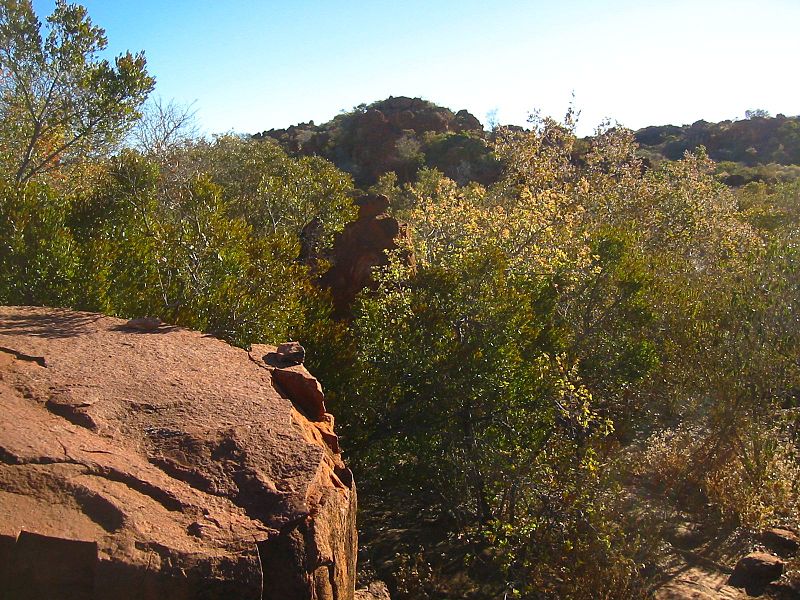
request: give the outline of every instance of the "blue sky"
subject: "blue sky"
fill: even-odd
[[[201,126],[207,133],[236,132],[251,133],[313,119],[318,124],[353,106],[394,95],[419,96],[455,110],[467,108],[485,124],[489,111],[496,111],[498,122],[523,124],[530,110],[561,117],[574,94],[581,115],[579,131],[588,134],[605,117],[636,129],[645,125],[743,118],[745,109],[764,108],[773,114],[800,115],[800,79],[796,74],[800,51],[800,0],[560,0],[458,0],[352,1],[294,0],[83,0],[94,22],[106,29],[111,53],[145,50],[150,72],[157,77],[156,95],[194,106]],[[32,0],[41,20],[51,12],[55,0]]]

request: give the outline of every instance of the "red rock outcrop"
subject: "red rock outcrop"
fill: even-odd
[[[249,354],[203,334],[160,324],[146,328],[95,314],[42,308],[0,307],[0,587],[10,598],[179,599],[200,598],[350,600],[354,597],[356,542],[355,518],[356,494],[351,474],[341,460],[330,414],[309,414],[275,383],[274,368],[262,359],[275,348],[259,347]]]
[[[336,316],[345,317],[349,315],[351,306],[356,296],[363,288],[373,286],[372,271],[374,267],[389,264],[385,251],[411,247],[408,230],[393,217],[385,213],[389,206],[389,200],[384,195],[365,195],[354,202],[360,207],[357,220],[348,224],[335,240],[331,258],[332,266],[320,279],[321,286],[331,290]],[[408,251],[405,258],[408,264],[414,266],[414,257]]]

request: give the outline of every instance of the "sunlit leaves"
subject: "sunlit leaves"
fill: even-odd
[[[346,222],[356,216],[350,196],[352,185],[350,177],[337,169],[327,160],[317,157],[290,158],[278,145],[270,141],[246,140],[232,136],[222,136],[209,143],[202,141],[187,149],[187,156],[181,160],[208,174],[218,185],[232,215],[243,218],[259,232],[270,234],[286,233],[297,236],[315,217],[322,227],[324,243],[330,244],[334,233],[340,231]]]
[[[19,184],[57,169],[62,171],[108,153],[139,115],[138,109],[154,85],[154,79],[147,74],[144,55],[127,53],[116,58],[113,65],[98,55],[108,45],[103,30],[93,24],[83,7],[58,0],[54,12],[47,20],[47,37],[42,38],[39,24],[29,0],[3,0],[0,4],[0,103],[0,139],[4,148],[1,167],[4,177]]]

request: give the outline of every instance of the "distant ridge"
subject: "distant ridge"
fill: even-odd
[[[395,172],[400,183],[412,181],[421,167],[434,167],[459,183],[477,182],[486,185],[495,182],[501,167],[491,154],[492,131],[487,131],[479,120],[466,110],[454,111],[423,99],[398,96],[358,106],[318,126],[312,121],[280,129],[272,129],[253,135],[258,139],[272,139],[293,156],[317,155],[331,160],[336,166],[352,175],[357,185],[365,188],[375,184],[383,173]],[[747,119],[714,123],[701,120],[689,125],[654,125],[635,131],[635,137],[643,156],[652,162],[680,159],[686,151],[694,151],[703,145],[712,159],[721,164],[718,173],[727,184],[738,186],[750,181],[800,178],[800,117],[788,117],[781,114],[771,118],[756,110]]]

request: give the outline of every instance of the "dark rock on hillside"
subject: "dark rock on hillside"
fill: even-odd
[[[305,350],[299,342],[293,341],[280,344],[277,348],[276,353],[284,365],[298,365],[303,363],[305,359]]]
[[[483,131],[483,126],[477,118],[466,110],[462,109],[457,112],[455,116],[455,123],[456,121],[455,131],[459,132],[470,131]]]
[[[355,592],[356,496],[353,480],[339,453],[332,416],[293,405],[294,390],[281,388],[275,368],[261,359],[277,349],[259,346],[251,354],[199,333],[165,326],[141,328],[123,320],[93,314],[43,308],[0,307],[0,558],[0,588],[11,598],[153,599],[172,598],[351,600]],[[301,365],[295,365],[308,380],[319,386]]]
[[[373,286],[372,271],[374,267],[389,264],[385,250],[410,249],[409,233],[404,225],[385,213],[389,205],[388,199],[382,195],[365,195],[355,201],[360,208],[357,220],[348,224],[335,240],[331,258],[332,266],[320,279],[320,286],[330,289],[333,298],[335,311],[338,317],[345,317],[349,315],[351,306],[356,296],[363,288]],[[408,250],[404,256],[409,265],[414,266],[414,256]]]
[[[762,532],[761,537],[762,543],[770,550],[782,557],[787,558],[796,556],[800,550],[800,536],[793,531],[783,528],[771,528]]]
[[[780,578],[784,571],[785,563],[778,557],[762,552],[752,552],[738,561],[729,580],[729,584],[736,587],[745,588],[749,594],[759,594],[763,592],[767,584]]]

